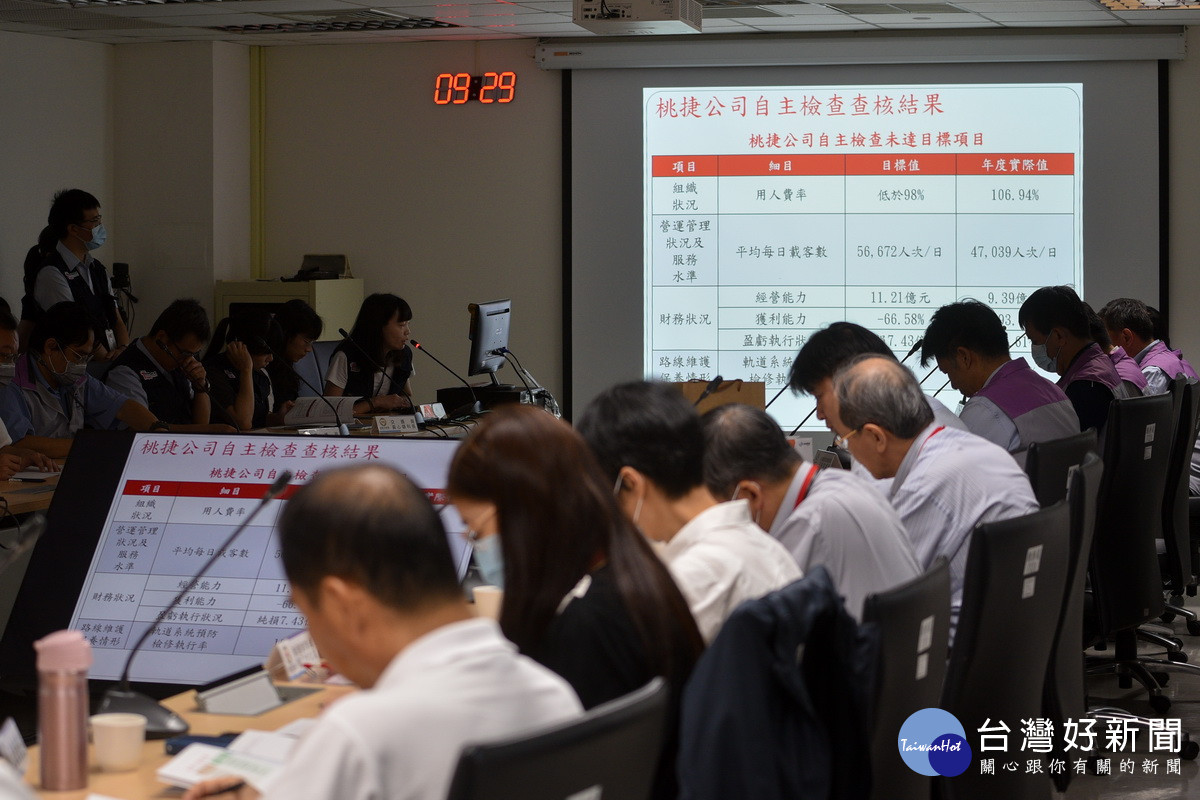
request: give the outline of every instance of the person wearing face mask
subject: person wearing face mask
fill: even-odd
[[[682,690],[704,645],[685,599],[666,568],[618,507],[597,463],[577,431],[539,408],[512,404],[488,414],[456,452],[449,472],[448,495],[472,533],[476,562],[486,580],[505,589],[499,622],[504,633],[522,652],[565,678],[576,691],[585,709],[630,693],[657,675],[668,679],[673,700],[669,730],[652,797],[664,800],[678,796],[674,770],[679,702]]]
[[[995,311],[980,301],[968,300],[942,306],[934,313],[924,334],[920,361],[923,367],[934,359],[939,370],[947,376],[952,387],[968,398],[960,416],[972,432],[1002,447],[1012,454],[1018,465],[1024,466],[1027,450],[1031,444],[1067,437],[1079,431],[1079,420],[1071,402],[1062,390],[1030,368],[1023,358],[1011,358],[1007,330]]]
[[[408,345],[410,333],[409,325],[413,315],[408,303],[396,295],[376,293],[364,299],[348,338],[339,345],[330,360],[324,392],[328,396],[360,396],[354,407],[355,415],[412,408],[409,380],[414,373],[412,361],[413,351]]]
[[[15,372],[17,360],[20,351],[20,345],[19,324],[13,315],[7,302],[0,298],[0,355],[0,389],[12,382]]]
[[[1019,309],[1018,321],[1031,342],[1031,356],[1041,369],[1061,376],[1057,384],[1069,398],[1078,416],[1081,430],[1094,428],[1102,437],[1110,404],[1113,399],[1131,396],[1111,360],[1091,335],[1088,317],[1082,301],[1070,286],[1051,286],[1041,288],[1031,294]]]
[[[195,299],[174,300],[156,319],[147,335],[138,339],[118,357],[105,376],[105,382],[108,386],[147,407],[160,419],[181,429],[215,432],[234,431],[230,425],[210,425],[211,408],[207,374],[198,356],[211,336],[207,313]]]
[[[277,411],[272,411],[273,402],[271,381],[265,370],[283,346],[283,335],[279,326],[267,312],[251,311],[224,318],[218,325],[203,361],[212,396],[221,417],[233,421],[239,430],[243,430],[281,424],[294,402],[283,403]]]
[[[49,308],[33,329],[27,351],[18,358],[14,379],[0,394],[0,417],[18,446],[39,452],[51,458],[66,458],[73,436],[81,427],[114,428],[118,421],[138,431],[170,431],[172,426],[158,419],[144,406],[111,389],[87,373],[86,369],[95,345],[94,333],[83,310],[77,303],[63,302]]]
[[[865,596],[888,589],[917,576],[921,572],[897,512],[870,482],[845,469],[823,469],[803,460],[787,441],[780,427],[765,411],[741,404],[724,404],[701,416],[704,439],[704,482],[715,497],[735,499],[746,497],[754,521],[791,552],[802,572],[821,564],[828,570],[851,615],[860,619]]]
[[[2,421],[0,421],[0,480],[7,480],[17,472],[31,467],[50,472],[57,471],[58,467],[53,460],[37,452],[13,446],[12,439]],[[12,314],[8,302],[0,298],[0,390],[7,386],[15,376],[16,364],[19,353],[18,323]]]
[[[104,265],[92,256],[92,252],[105,244],[108,233],[103,223],[99,201],[89,193],[75,188],[56,193],[49,213],[47,226],[39,236],[38,244],[27,254],[25,266],[25,297],[22,305],[23,337],[44,311],[60,302],[73,301],[80,305],[90,324],[96,342],[95,359],[111,360],[127,347],[130,337],[120,312]]]
[[[619,505],[646,537],[663,545],[660,552],[687,599],[706,642],[713,641],[728,615],[744,600],[756,599],[801,577],[800,570],[790,553],[752,521],[747,499],[720,502],[703,483],[703,437],[698,414],[678,390],[664,383],[634,382],[613,387],[599,394],[585,411],[577,427],[597,457],[607,479],[613,482]]]

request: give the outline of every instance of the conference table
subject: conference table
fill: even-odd
[[[142,800],[146,798],[177,798],[181,791],[158,781],[156,771],[172,757],[165,754],[163,740],[149,740],[143,746],[141,765],[133,771],[107,773],[100,771],[95,765],[89,745],[90,774],[87,788],[73,791],[40,791],[38,752],[36,745],[30,749],[26,781],[37,790],[38,797],[56,800],[85,800],[91,793],[124,800]],[[183,716],[191,727],[189,734],[207,736],[241,732],[248,729],[275,730],[294,720],[318,716],[326,706],[356,689],[352,686],[328,685],[276,708],[255,716],[211,714],[200,711],[196,704],[194,691],[189,690],[162,701],[164,705]],[[310,684],[304,684],[308,688],[317,688]]]
[[[59,473],[48,473],[44,474],[45,483],[40,483],[13,481],[0,481],[0,496],[7,501],[9,514],[18,515],[38,511],[43,511],[48,508],[58,482]]]

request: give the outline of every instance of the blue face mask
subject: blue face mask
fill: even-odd
[[[474,554],[474,560],[485,583],[503,588],[504,584],[504,562],[499,533],[476,539],[472,542]]]
[[[105,244],[107,237],[107,232],[103,224],[99,224],[91,230],[92,238],[84,244],[88,250],[95,250]]]

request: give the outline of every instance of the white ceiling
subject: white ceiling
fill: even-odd
[[[111,43],[218,40],[260,45],[274,44],[586,37],[596,36],[572,23],[572,0],[246,0],[0,0],[0,30]],[[800,33],[846,31],[981,28],[1035,28],[1153,25],[1184,25],[1200,23],[1200,6],[1179,7],[1181,0],[1009,0],[957,0],[953,2],[834,0],[755,5],[737,0],[704,0],[704,34]],[[312,31],[313,24],[333,26],[333,30]],[[394,26],[411,24],[419,26],[408,30]]]

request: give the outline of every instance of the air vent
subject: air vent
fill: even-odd
[[[460,27],[454,24],[428,18],[414,17],[377,10],[363,10],[351,12],[326,11],[322,12],[301,12],[275,15],[293,21],[270,24],[217,26],[211,29],[229,33],[293,33],[440,29]]]
[[[716,6],[706,5],[703,11],[703,19],[735,19],[758,18],[777,18],[783,15],[768,10],[764,8],[753,6],[744,6],[726,5]]]

